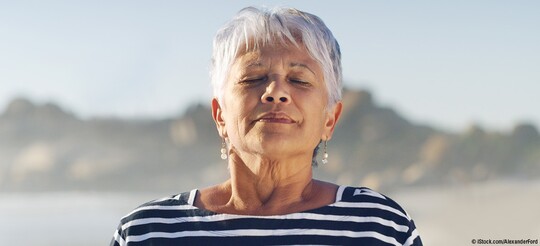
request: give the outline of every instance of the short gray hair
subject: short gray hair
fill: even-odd
[[[308,51],[313,58],[318,61],[322,69],[328,93],[328,107],[341,100],[342,77],[341,56],[339,45],[331,32],[320,18],[312,14],[289,8],[260,9],[253,7],[247,7],[238,12],[238,14],[218,31],[214,39],[212,60],[210,72],[214,96],[222,100],[224,86],[232,65],[239,54],[241,45],[245,45],[245,51],[254,50],[277,41],[286,46],[288,42],[296,45],[300,42]]]

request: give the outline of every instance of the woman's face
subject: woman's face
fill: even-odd
[[[325,140],[330,138],[341,111],[341,103],[336,104],[332,109],[327,109],[328,102],[327,90],[323,77],[323,73],[318,63],[310,56],[305,48],[298,48],[292,44],[286,47],[280,46],[267,46],[255,51],[244,53],[237,57],[231,68],[225,87],[221,105],[215,98],[212,103],[213,116],[221,136],[229,139],[230,143],[237,151],[260,155],[266,158],[272,159],[298,155],[311,155],[315,147],[321,139]]]

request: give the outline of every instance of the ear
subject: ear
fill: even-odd
[[[213,98],[211,104],[212,113],[212,117],[216,125],[219,134],[222,138],[226,138],[227,136],[225,125],[225,122],[223,118],[223,111],[219,102],[217,98]]]
[[[321,137],[322,140],[329,140],[331,139],[336,125],[341,115],[342,109],[342,103],[343,102],[339,101],[330,109],[329,110],[327,114],[327,118],[325,124],[323,134]]]

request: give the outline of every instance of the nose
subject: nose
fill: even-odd
[[[274,81],[270,83],[269,83],[266,89],[261,98],[262,102],[265,103],[276,103],[274,104],[283,103],[287,104],[291,101],[289,92],[288,91],[287,86],[282,83],[283,82]]]

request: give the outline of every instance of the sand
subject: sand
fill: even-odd
[[[447,187],[403,189],[398,192],[394,192],[389,195],[403,206],[414,220],[420,233],[425,245],[445,246],[468,245],[473,245],[472,240],[519,239],[529,239],[536,240],[540,238],[540,180],[538,181],[496,181]]]

